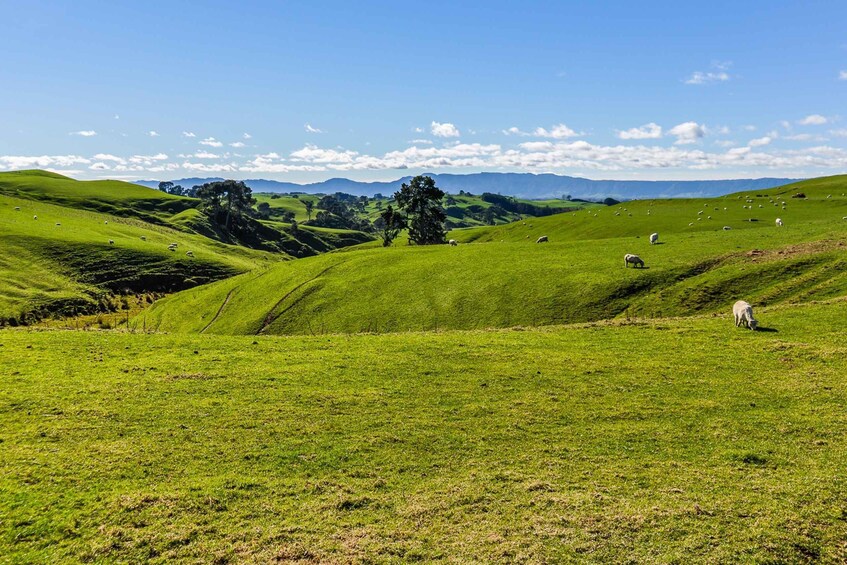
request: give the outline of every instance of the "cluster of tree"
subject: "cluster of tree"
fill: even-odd
[[[181,196],[196,197],[199,186],[195,186],[190,188],[186,188],[168,181],[164,181],[158,183],[158,189],[163,192],[174,195]]]
[[[368,219],[361,216],[364,212],[368,201],[367,197],[358,197],[341,192],[321,197],[316,206],[320,210],[315,214],[314,221],[310,217],[315,206],[311,200],[303,200],[309,219],[309,224],[324,227],[347,229],[370,232],[375,228]]]
[[[505,211],[521,215],[530,215],[538,217],[567,212],[576,208],[572,207],[553,207],[545,205],[537,205],[526,202],[522,202],[513,197],[485,192],[481,195],[481,199],[486,202],[493,204]],[[569,194],[564,200],[570,200]]]

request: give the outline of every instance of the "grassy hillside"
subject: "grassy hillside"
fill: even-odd
[[[0,195],[46,202],[72,208],[90,210],[125,217],[134,217],[153,223],[162,223],[170,217],[196,206],[197,200],[173,195],[131,183],[110,180],[98,181],[79,181],[54,173],[38,170],[26,170],[22,171],[0,173]]]
[[[93,311],[102,306],[102,300],[111,293],[173,291],[240,273],[277,260],[273,255],[215,242],[204,237],[137,220],[55,205],[37,200],[21,199],[0,195],[0,323],[21,323],[49,315],[66,315]],[[180,246],[173,252],[168,249],[170,242]],[[190,250],[194,257],[185,255]]]
[[[847,301],[809,306],[757,310],[766,332],[736,330],[728,316],[541,329],[282,338],[131,334],[127,333],[1,331],[0,446],[0,553],[11,562],[251,562],[294,561],[325,562],[676,562],[837,563],[846,561],[847,427],[843,403],[847,390],[847,354],[842,337]]]
[[[243,276],[175,295],[156,303],[145,315],[146,325],[166,330],[230,334],[253,333],[299,334],[345,332],[384,332],[544,325],[632,316],[674,316],[723,310],[741,297],[759,305],[830,298],[847,294],[847,220],[847,197],[819,195],[774,206],[767,195],[752,197],[753,205],[735,196],[706,200],[637,202],[607,209],[556,216],[475,231],[466,240],[494,242],[451,246],[370,248],[279,265],[259,275]],[[647,270],[624,269],[623,254],[636,252],[647,262]],[[662,244],[650,245],[646,235],[658,228]],[[550,234],[550,244],[534,244],[536,236]],[[772,220],[781,215],[786,226],[778,229]],[[742,216],[758,218],[759,222],[742,222]],[[464,231],[453,231],[450,235],[461,239]],[[721,229],[726,223],[738,227],[727,231]]]
[[[646,237],[651,233],[668,234],[684,234],[722,230],[724,226],[737,230],[774,227],[775,218],[781,218],[788,227],[821,222],[836,224],[847,214],[847,175],[811,180],[762,191],[739,193],[711,199],[677,199],[633,201],[607,207],[595,207],[565,215],[558,215],[499,226],[457,230],[451,232],[450,237],[462,242],[534,241],[545,234],[553,241],[630,237]],[[802,192],[808,197],[801,199],[791,197]]]

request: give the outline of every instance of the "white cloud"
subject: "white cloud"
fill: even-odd
[[[550,130],[540,127],[536,128],[533,132],[533,135],[540,137],[559,139],[574,137],[581,135],[562,123],[552,126]]]
[[[234,142],[229,144],[229,146],[236,148],[242,148],[246,146],[245,143],[238,141],[239,142]]]
[[[768,136],[757,138],[749,141],[748,144],[751,147],[759,147],[764,146],[769,144],[773,141],[772,137]]]
[[[843,129],[830,130],[829,133],[834,136],[837,137],[847,137],[847,129]]]
[[[118,156],[110,154],[97,153],[99,154],[94,155],[93,159],[100,161],[111,161],[122,164],[126,163],[126,160]]]
[[[707,72],[695,71],[689,78],[685,80],[685,84],[694,85],[700,85],[718,82],[730,81],[730,75],[724,71],[714,72]]]
[[[113,119],[118,120],[120,119],[120,115],[119,114],[115,114],[113,117]]]
[[[204,150],[201,150],[188,157],[192,157],[200,159],[219,159],[221,156]]]
[[[626,140],[657,139],[662,137],[662,130],[661,126],[651,122],[640,127],[623,130],[618,131],[617,136],[619,139]]]
[[[733,77],[727,72],[732,65],[732,61],[719,62],[721,61],[712,61],[710,71],[695,71],[689,78],[685,80],[685,84],[694,85],[701,85],[728,81]]]
[[[460,136],[460,132],[454,124],[450,123],[440,123],[432,120],[430,128],[432,135],[438,137],[451,138]]]
[[[39,168],[48,169],[59,167],[64,168],[71,167],[77,165],[87,165],[91,163],[90,159],[81,156],[69,155],[49,156],[43,155],[41,156],[0,156],[0,166],[9,170],[13,170]]]
[[[677,125],[668,131],[668,135],[675,136],[677,139],[675,144],[680,145],[691,144],[695,143],[700,139],[705,136],[706,132],[705,127],[693,121],[689,121]]]
[[[576,132],[564,124],[560,123],[551,127],[549,130],[540,126],[529,132],[523,131],[514,126],[502,131],[503,135],[509,135],[550,138],[555,139],[561,139],[583,135],[580,133]]]
[[[423,128],[417,127],[416,127],[412,130],[416,133],[422,133],[424,132]]]
[[[199,142],[202,145],[204,145],[218,148],[223,146],[223,143],[217,140],[213,137],[208,137]]]
[[[758,128],[754,125],[748,125],[750,124],[742,126],[742,129],[745,131],[756,131],[757,129]]]
[[[195,133],[187,131],[183,131],[182,134],[183,137],[190,138],[194,138],[196,137]]]
[[[847,80],[847,70],[841,70],[838,76],[839,80]]]
[[[305,131],[308,133],[312,133],[319,134],[324,133],[321,129],[313,127],[308,123],[307,122],[304,126]]]
[[[158,137],[160,134],[154,130],[152,130],[148,132],[148,135],[151,137]]]
[[[82,130],[78,131],[69,133],[69,135],[73,135],[85,137],[92,137],[97,135],[97,132],[93,130]]]
[[[248,133],[243,133],[242,135],[243,139],[251,139],[252,137],[253,136]]]
[[[823,125],[828,123],[829,121],[826,117],[819,114],[811,114],[800,120],[797,123],[801,125]]]
[[[407,142],[410,144],[420,144],[431,145],[434,143],[430,140],[426,139],[414,139]]]

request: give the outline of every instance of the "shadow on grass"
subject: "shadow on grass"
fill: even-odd
[[[776,333],[779,331],[775,328],[766,327],[758,326],[756,330],[757,332],[772,333]]]

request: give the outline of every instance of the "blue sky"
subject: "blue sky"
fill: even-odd
[[[772,176],[815,176],[847,172],[847,2],[619,2],[243,2],[61,2],[0,0],[5,30],[0,45],[0,171],[41,166],[80,178],[178,178],[184,176],[260,177],[303,182],[341,176],[363,180],[386,180],[420,172],[516,171],[624,179],[703,179]]]

